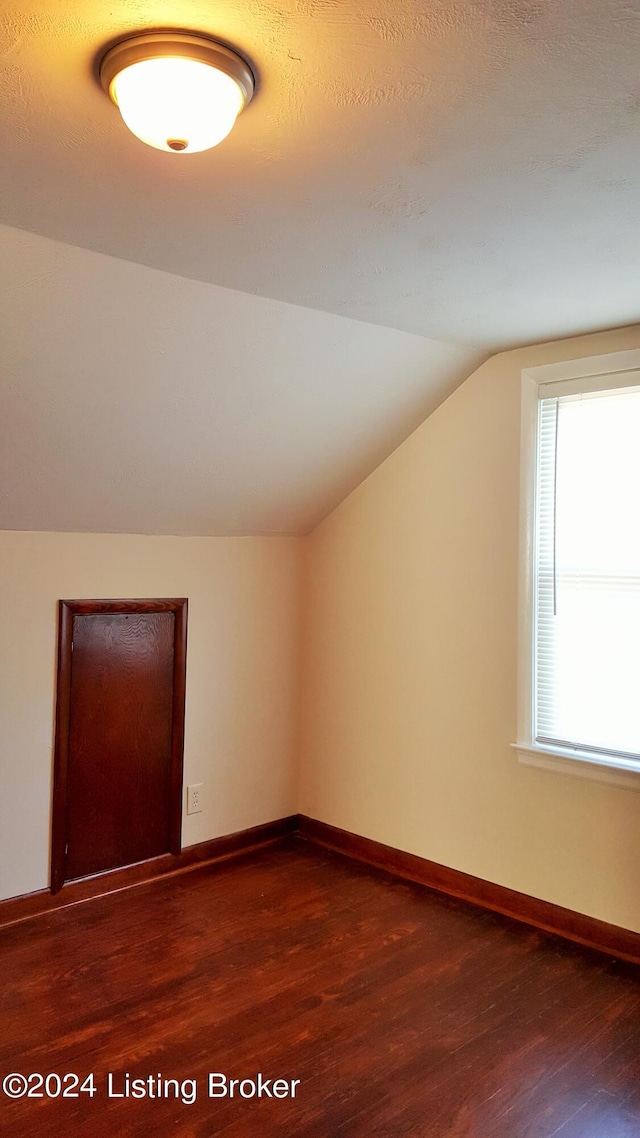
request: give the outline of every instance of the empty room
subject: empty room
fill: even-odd
[[[523,1138],[640,1138],[640,5],[633,0],[85,0],[7,0],[0,14],[0,259],[0,643],[0,1135],[4,1138]]]

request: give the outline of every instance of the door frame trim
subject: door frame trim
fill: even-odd
[[[181,842],[183,760],[186,681],[186,647],[188,602],[185,597],[156,599],[59,600],[56,711],[53,782],[51,859],[51,894],[57,894],[64,884],[65,852],[67,833],[67,801],[73,620],[76,615],[111,613],[152,613],[173,612],[175,616],[170,783],[170,807],[169,852],[175,856],[181,853]]]

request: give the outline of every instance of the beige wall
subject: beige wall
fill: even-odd
[[[502,354],[484,364],[312,534],[305,552],[307,565],[303,709],[299,807],[303,813],[436,861],[640,932],[640,793],[521,766],[509,745],[516,739],[516,667],[520,398],[521,368],[640,346],[640,327]]]
[[[502,354],[485,364],[308,538],[187,538],[0,532],[2,683],[0,687],[0,898],[45,887],[48,879],[57,598],[188,595],[190,606],[184,783],[205,782],[204,813],[184,819],[184,846],[301,810],[309,815],[470,873],[640,931],[640,793],[520,766],[509,744],[516,738],[516,656],[520,379],[522,367],[640,346],[640,327]],[[301,612],[304,684],[301,718],[298,687]],[[305,594],[300,591],[300,561],[305,560]]]
[[[48,882],[57,605],[58,598],[187,596],[189,600],[188,660],[184,783],[205,783],[203,814],[183,818],[184,846],[290,814],[295,811],[295,728],[297,701],[300,559],[300,539],[281,538],[181,538],[144,536],[26,533],[0,532],[0,580],[2,585],[0,723],[0,898],[44,888]]]

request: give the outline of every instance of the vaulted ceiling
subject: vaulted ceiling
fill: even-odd
[[[31,0],[0,15],[0,247],[4,253],[2,374],[7,495],[0,524],[11,528],[118,529],[151,532],[306,532],[492,350],[640,320],[640,6],[628,0],[374,0],[222,0],[214,5],[197,0]],[[258,93],[228,139],[209,153],[179,156],[153,151],[130,135],[95,80],[95,62],[102,45],[133,30],[182,25],[230,40],[250,58],[258,74]]]

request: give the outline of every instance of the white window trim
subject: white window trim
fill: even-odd
[[[518,674],[517,741],[512,746],[522,764],[625,788],[640,791],[640,762],[615,758],[610,755],[596,753],[577,756],[567,749],[537,744],[533,738],[533,633],[534,543],[537,430],[539,387],[543,384],[616,374],[624,381],[624,373],[640,368],[640,348],[615,353],[524,369],[522,373],[519,570],[518,605]]]

